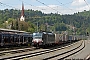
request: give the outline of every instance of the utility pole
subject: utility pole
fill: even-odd
[[[45,26],[45,31],[47,31],[47,27],[48,23],[46,23]]]
[[[38,31],[38,21],[37,23],[37,33]]]

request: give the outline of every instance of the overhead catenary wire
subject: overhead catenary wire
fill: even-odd
[[[59,13],[64,14],[62,12],[58,11],[58,10],[53,8],[42,2],[38,0],[35,0],[38,2],[52,9],[53,10],[58,12]],[[0,2],[0,5],[3,6],[7,6],[14,9],[18,9],[18,8],[11,6],[8,4],[7,4]],[[47,10],[33,5],[31,4],[28,5],[38,8],[40,8],[42,10]],[[20,0],[18,1],[21,1],[27,4],[27,2]],[[62,5],[64,5],[63,3]],[[59,1],[59,3],[60,3],[60,2]]]
[[[55,0],[60,4],[62,4],[59,6],[64,6],[73,12],[74,12],[76,11],[66,6],[66,4],[72,3],[74,1],[69,2],[65,4],[61,3],[59,0]]]
[[[0,5],[3,6],[7,6],[14,9],[19,9],[17,8],[16,8],[7,4],[0,2]]]
[[[38,2],[50,8],[55,11],[59,12],[59,13],[64,14],[58,11],[57,10],[52,8],[46,4],[38,0],[35,0]]]
[[[85,1],[87,0],[84,0],[89,9],[90,11],[90,7],[89,4]]]
[[[34,5],[29,4],[30,6],[34,6],[35,7]],[[18,0],[24,2],[25,3],[27,2],[20,0]]]
[[[35,6],[31,4],[21,0],[18,1],[21,1],[31,6],[36,8],[40,8],[42,10],[47,10],[42,8],[41,8],[37,6]]]
[[[35,0],[38,2],[52,9],[53,10],[58,12],[59,13],[63,14],[64,13],[60,12],[57,10],[53,8],[52,8],[46,4],[38,0]],[[18,0],[23,2],[25,2],[23,3],[29,4],[29,5],[34,7],[39,8],[42,10],[47,10],[33,5],[21,0]],[[67,4],[71,3],[70,1],[69,3],[65,3]],[[59,0],[58,2],[60,3]],[[61,4],[64,5],[66,4]],[[71,10],[73,9],[68,9]]]
[[[36,8],[41,8],[36,6],[35,6],[22,0],[18,0],[29,5]],[[46,9],[42,9],[40,10],[44,10]]]
[[[15,9],[18,10],[16,9],[20,10],[21,9],[11,6],[11,5],[0,2],[0,5],[6,7],[13,8],[11,9]],[[29,5],[34,7],[39,8],[39,7],[29,4]],[[24,2],[25,3],[27,2],[20,0],[18,0]],[[44,10],[46,9],[41,9]]]
[[[66,4],[68,4],[72,2],[72,1],[65,4],[61,3],[59,0],[55,0],[60,4],[60,7],[62,5],[68,8],[69,10],[74,11],[74,10],[66,6]],[[53,8],[42,2],[38,0],[35,0],[38,2],[50,8],[55,11],[59,12],[58,10]],[[11,6],[8,4],[7,4],[0,2],[0,5],[3,6],[7,6],[11,8],[18,9],[18,8]],[[34,7],[39,8],[42,10],[47,10],[45,9],[41,8],[37,6],[35,6],[31,4],[28,3],[29,5]],[[89,9],[90,11],[90,7],[86,0],[84,0]],[[26,3],[28,2],[22,1]],[[23,0],[19,0],[21,1]],[[61,13],[62,12],[60,12],[60,13]]]

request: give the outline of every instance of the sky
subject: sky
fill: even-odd
[[[9,9],[14,9],[21,10],[22,8],[22,1],[24,5],[24,9],[28,9],[26,10],[30,9],[35,10],[39,10],[43,12],[44,13],[48,13],[46,14],[51,13],[65,14],[71,14],[84,11],[85,9],[86,11],[90,10],[90,0],[0,0],[0,10]]]

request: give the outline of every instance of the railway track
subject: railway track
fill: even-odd
[[[12,54],[19,53],[26,52],[38,49],[35,47],[29,47],[31,48],[26,48],[16,49],[10,50],[0,51],[0,56],[2,56],[8,54]]]
[[[29,48],[17,49],[13,50],[1,51],[0,52],[0,56],[2,56],[8,54],[12,54],[25,52],[35,50],[37,48],[33,47],[31,47]]]
[[[59,54],[46,58],[42,59],[45,60],[62,60],[67,58],[68,57],[73,55],[82,50],[85,46],[85,42],[84,42],[79,46],[77,47],[72,49],[65,52],[63,52]]]
[[[89,55],[84,59],[89,60],[90,60],[90,55]]]
[[[10,60],[17,59],[21,59],[28,58],[41,55],[53,52],[57,51],[62,50],[71,46],[75,45],[77,43],[81,43],[78,47],[74,48],[73,50],[81,46],[82,44],[81,42],[77,42],[75,43],[64,47],[60,47],[56,49],[55,47],[55,49],[51,49],[41,50],[34,52],[30,52],[22,54],[17,54],[12,56],[1,58],[0,59],[1,59],[5,60],[3,59],[8,60],[9,59]],[[47,58],[42,59],[45,60],[49,58]],[[63,54],[64,54],[64,53],[63,52]]]

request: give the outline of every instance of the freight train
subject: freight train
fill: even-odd
[[[17,45],[15,46],[20,45],[26,45],[24,44],[28,45],[29,44],[35,46],[39,46],[52,45],[56,45],[60,44],[74,41],[79,40],[79,38],[80,37],[71,35],[63,34],[58,34],[50,32],[36,32],[32,34],[28,32],[16,30],[4,29],[0,28],[0,46],[13,45]]]
[[[40,46],[51,45],[56,45],[69,42],[77,41],[79,39],[75,36],[70,36],[66,34],[57,34],[49,32],[35,32],[37,33],[33,33],[33,36],[32,45],[36,46]]]

